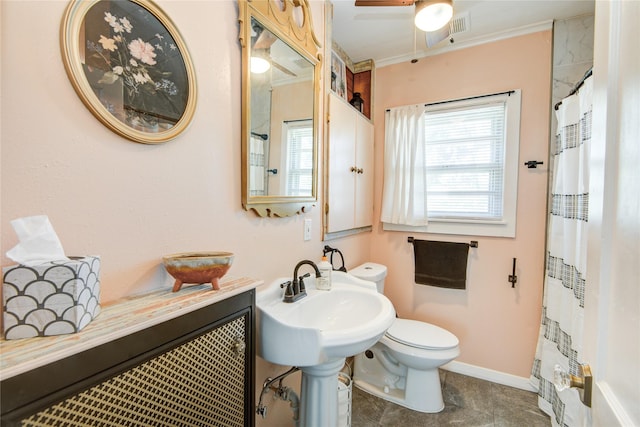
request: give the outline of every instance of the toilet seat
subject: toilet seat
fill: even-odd
[[[450,332],[444,329],[434,325],[420,321],[405,319],[396,319],[390,328],[387,330],[385,335],[390,339],[401,344],[416,348],[431,350],[442,350],[454,348],[458,346],[459,342],[458,338]]]

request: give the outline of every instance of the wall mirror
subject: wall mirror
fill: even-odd
[[[314,34],[307,0],[239,0],[240,41],[242,46],[242,200],[245,210],[253,210],[260,216],[290,216],[309,210],[317,201],[317,175],[319,128],[320,79],[322,60],[319,43]]]

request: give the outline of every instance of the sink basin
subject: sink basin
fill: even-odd
[[[269,362],[282,365],[302,367],[319,365],[335,360],[355,355],[366,350],[379,340],[395,319],[395,311],[391,302],[384,295],[377,293],[375,283],[362,280],[343,272],[336,271],[332,273],[332,289],[328,291],[315,289],[315,277],[304,278],[308,296],[292,303],[286,303],[282,301],[284,289],[279,286],[292,278],[280,278],[257,289],[257,300],[258,354]]]

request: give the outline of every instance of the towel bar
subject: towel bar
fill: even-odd
[[[470,241],[469,246],[469,247],[474,248],[478,248],[478,241]],[[413,243],[415,239],[413,236],[409,236],[407,239],[408,243]]]

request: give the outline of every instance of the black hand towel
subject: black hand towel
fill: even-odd
[[[415,278],[415,283],[447,288],[458,289],[466,289],[466,274],[469,244],[465,243],[444,242],[420,240],[414,240]]]

